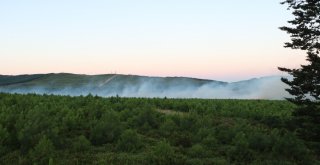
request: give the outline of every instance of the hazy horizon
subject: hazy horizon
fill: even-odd
[[[194,98],[227,99],[264,99],[281,100],[289,96],[285,89],[287,86],[283,83],[281,81],[279,77],[266,77],[235,82],[226,82],[211,80],[204,80],[181,77],[172,77],[168,78],[158,77],[131,76],[115,74],[107,75],[90,76],[86,75],[58,74],[51,74],[49,75],[31,75],[15,77],[4,77],[0,76],[0,80],[4,80],[0,84],[0,92],[27,94],[25,93],[46,94],[64,95],[75,96],[84,96],[90,94],[104,97],[117,96],[126,97],[161,98],[165,97],[172,98]]]
[[[174,75],[170,76],[166,76],[148,75],[128,74],[114,73],[110,73],[92,74],[71,73],[69,72],[51,72],[49,73],[31,73],[23,74],[25,73],[19,74],[0,74],[0,76],[17,76],[26,75],[30,75],[45,74],[43,75],[50,74],[66,74],[83,75],[90,76],[109,75],[118,75],[133,76],[150,77],[169,78],[189,78],[194,79],[209,80],[225,82],[229,83],[238,82],[254,79],[266,78],[277,77],[285,77],[290,76],[288,75],[283,74],[273,75],[260,76],[254,77],[250,77],[242,79],[238,79],[233,81],[223,80],[206,78],[187,76],[176,76]]]
[[[266,76],[283,75],[276,67],[281,66],[293,68],[305,63],[305,54],[300,51],[283,48],[283,43],[289,40],[289,36],[277,28],[286,24],[291,17],[290,11],[286,11],[286,6],[280,5],[278,0],[268,1],[230,1],[226,2],[214,0],[186,1],[162,1],[154,2],[142,0],[134,1],[125,0],[115,1],[105,1],[99,0],[92,2],[71,0],[66,2],[59,0],[50,2],[33,0],[25,1],[0,1],[0,59],[0,75],[11,75],[45,73],[69,73],[94,75],[111,73],[167,77],[190,77],[231,82]]]

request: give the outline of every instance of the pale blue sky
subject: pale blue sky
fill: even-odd
[[[62,72],[97,74],[113,72],[128,74],[159,76],[187,76],[231,81],[255,77],[281,74],[276,70],[277,65],[295,67],[304,61],[303,53],[283,48],[283,43],[289,39],[288,35],[278,29],[278,27],[284,25],[291,16],[289,11],[276,0],[232,0],[228,1],[216,0],[124,0],[94,0],[90,1],[78,0],[56,0],[52,1],[36,0],[0,0],[0,74],[12,74]]]

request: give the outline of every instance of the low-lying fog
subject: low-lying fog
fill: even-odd
[[[267,77],[231,83],[219,83],[214,81],[210,81],[201,84],[190,82],[183,82],[181,79],[175,82],[175,80],[168,83],[163,83],[163,80],[142,78],[137,82],[133,83],[129,82],[117,81],[116,76],[112,76],[100,82],[94,82],[78,86],[71,86],[55,87],[54,84],[43,86],[25,86],[21,85],[11,86],[0,86],[0,92],[17,93],[27,93],[48,94],[65,95],[78,96],[91,94],[106,97],[118,95],[124,97],[152,97],[185,98],[206,98],[229,99],[284,99],[285,97],[289,97],[288,93],[285,91],[286,85],[280,81],[280,77]],[[190,79],[185,79],[185,81],[190,81]]]

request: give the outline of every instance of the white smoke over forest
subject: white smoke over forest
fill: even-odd
[[[37,79],[30,81],[14,83],[4,85],[0,85],[0,92],[15,93],[26,93],[47,94],[64,95],[77,96],[90,94],[105,97],[115,96],[117,95],[123,97],[153,97],[184,98],[198,98],[221,99],[273,99],[280,100],[290,96],[285,90],[286,85],[280,81],[280,77],[267,77],[230,83],[210,80],[203,80],[190,78],[174,77],[165,78],[157,77],[150,77],[123,75],[102,75],[97,77],[82,75],[63,74],[63,75],[55,74],[57,75],[46,75]]]

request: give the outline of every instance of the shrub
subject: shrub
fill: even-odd
[[[157,144],[153,149],[151,157],[151,161],[150,164],[166,165],[170,165],[173,164],[174,160],[174,151],[170,144],[168,142],[164,141],[161,141],[157,143]]]
[[[6,141],[7,141],[9,137],[9,133],[8,132],[5,128],[4,129],[0,123],[0,155],[4,154],[4,153],[6,150],[7,145],[6,147]]]
[[[129,152],[133,152],[138,150],[142,147],[142,143],[139,136],[136,131],[130,129],[125,131],[124,131],[120,137],[120,138],[117,144],[117,149],[121,151]]]
[[[101,119],[97,121],[91,131],[90,139],[93,144],[98,145],[113,142],[120,136],[121,132],[121,124],[118,116],[115,112],[111,111],[106,113],[101,117]]]
[[[48,164],[49,160],[55,155],[53,155],[55,150],[54,146],[50,139],[49,139],[45,136],[43,136],[38,143],[34,148],[34,149],[30,151],[30,156],[33,162],[39,164]]]
[[[73,149],[76,151],[81,152],[85,151],[89,149],[91,145],[90,141],[85,137],[85,136],[82,135],[78,136],[78,137],[74,139],[73,144]]]
[[[193,145],[191,148],[190,148],[188,152],[191,157],[196,158],[203,158],[207,156],[208,155],[209,155],[202,145],[198,144]]]

